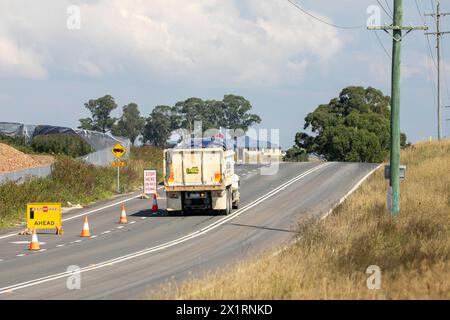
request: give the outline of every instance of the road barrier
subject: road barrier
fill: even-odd
[[[90,237],[90,231],[89,227],[88,218],[86,215],[84,218],[84,221],[82,231],[80,236],[83,237]]]
[[[30,251],[40,250],[40,247],[39,242],[37,236],[36,229],[33,229],[32,233],[32,237],[29,248]]]
[[[157,196],[155,192],[153,196],[153,201],[152,210],[153,212],[157,212],[159,210],[157,200]]]
[[[122,206],[121,215],[119,223],[122,224],[127,224],[127,217],[126,213],[125,206],[123,203]]]

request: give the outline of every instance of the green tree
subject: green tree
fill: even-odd
[[[310,136],[304,132],[296,133],[295,146],[304,149],[308,152],[314,152],[325,156],[327,160],[336,161],[382,162],[389,152],[390,130],[390,97],[384,96],[382,92],[376,89],[351,86],[342,90],[338,97],[333,99],[327,104],[320,104],[315,111],[310,113],[306,116],[304,129],[310,129],[316,136]],[[402,133],[402,144],[406,145],[406,135]]]
[[[289,149],[286,151],[286,155],[283,157],[283,161],[294,162],[304,162],[308,161],[309,157],[308,154],[305,149],[301,148],[297,146],[293,146],[293,147]]]
[[[133,145],[137,137],[141,134],[145,124],[145,119],[140,116],[140,112],[138,108],[138,105],[134,103],[131,103],[123,107],[123,113],[118,122],[114,125],[111,132],[115,135],[121,136],[129,138]]]
[[[170,137],[172,131],[178,129],[180,126],[180,119],[174,107],[166,106],[162,105],[160,106],[156,106],[152,111],[150,115],[146,120],[146,122],[143,133],[143,137],[144,143],[149,143],[152,145],[163,147],[166,147],[167,141]]]
[[[82,129],[98,131],[105,133],[107,130],[111,130],[116,120],[110,116],[112,111],[117,108],[117,104],[115,102],[113,97],[109,95],[105,95],[105,96],[94,100],[90,100],[83,105],[91,112],[91,118],[84,118],[79,120],[80,124],[78,128]]]

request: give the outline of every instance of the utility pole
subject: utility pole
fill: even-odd
[[[403,22],[403,0],[394,0],[393,15],[393,21],[392,25],[380,26],[369,26],[368,30],[383,30],[387,33],[392,30],[393,43],[392,56],[391,103],[391,119],[390,157],[390,176],[389,199],[391,199],[389,205],[392,217],[399,216],[400,210],[400,86],[401,64],[401,46],[403,38],[409,33],[414,30],[428,30],[427,26],[415,27],[411,27],[402,26]],[[403,36],[403,31],[407,32]]]
[[[436,13],[426,14],[424,16],[431,16],[435,18],[436,24],[436,32],[426,33],[424,35],[435,35],[437,44],[436,46],[437,50],[437,93],[437,120],[438,124],[437,126],[438,136],[438,140],[442,140],[442,118],[441,95],[441,39],[442,35],[450,33],[450,32],[441,32],[441,17],[445,16],[450,15],[450,13],[444,13],[440,12],[440,0],[437,3],[437,8]]]

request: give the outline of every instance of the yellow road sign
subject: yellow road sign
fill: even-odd
[[[126,153],[126,150],[122,145],[118,143],[112,148],[112,152],[115,157],[120,158]]]
[[[113,161],[112,164],[112,166],[117,167],[121,167],[125,165],[125,162],[123,161]]]
[[[48,229],[59,228],[62,226],[61,217],[61,203],[27,203],[27,228],[32,229]]]

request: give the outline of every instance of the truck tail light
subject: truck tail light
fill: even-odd
[[[220,182],[222,177],[223,176],[219,173],[215,173],[214,179],[216,182]]]
[[[170,172],[170,174],[168,180],[169,183],[173,183],[174,181],[174,176],[173,172]]]

